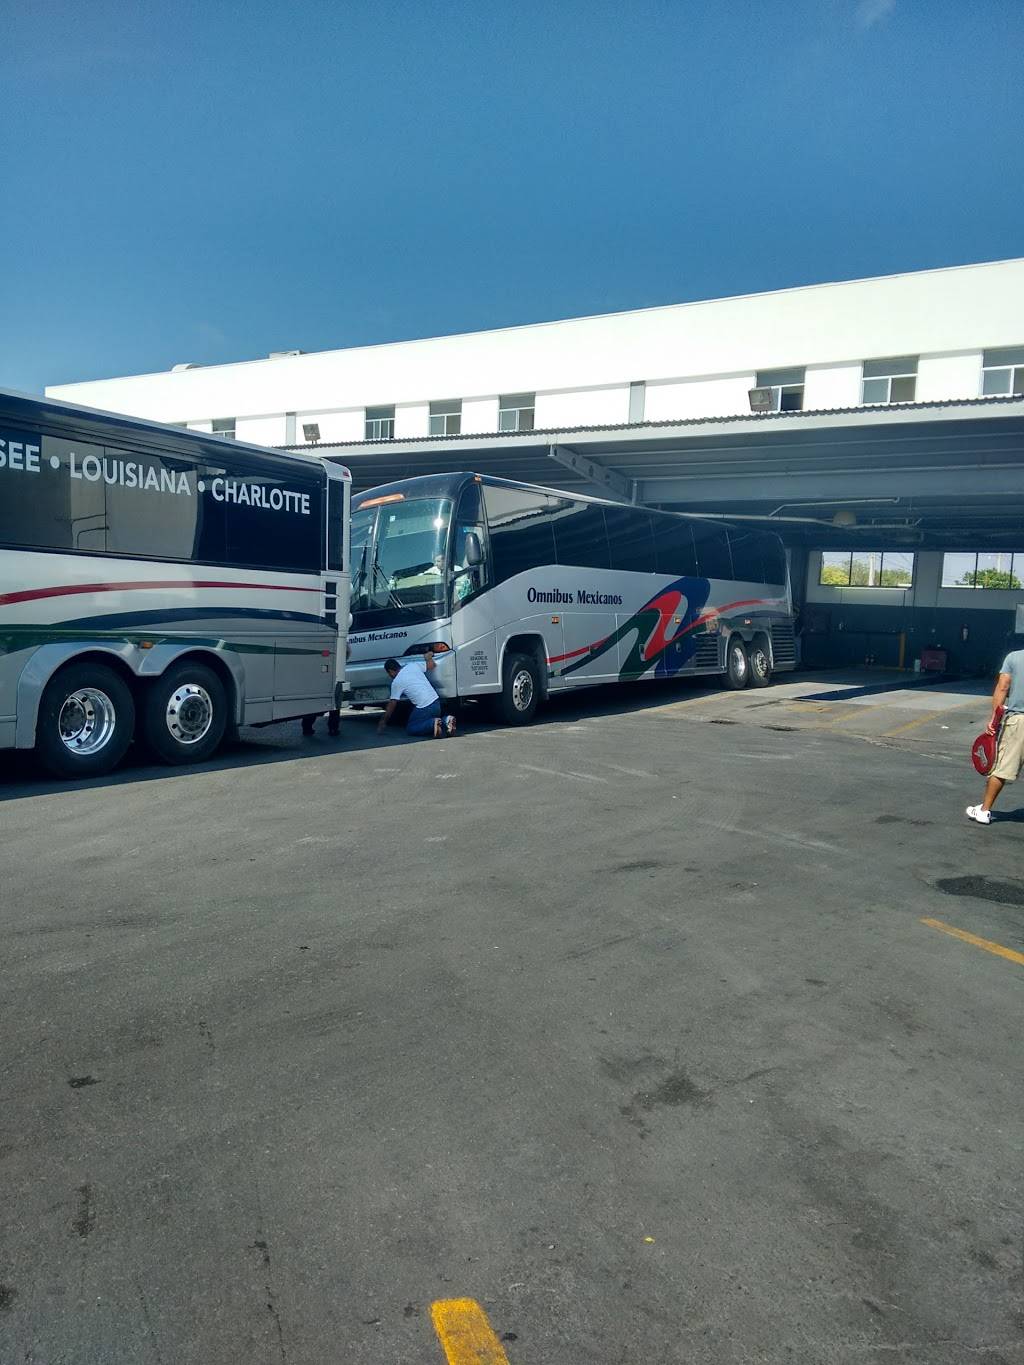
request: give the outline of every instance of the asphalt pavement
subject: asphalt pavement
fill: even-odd
[[[1024,812],[1009,789],[1002,819],[980,829],[962,816],[980,786],[942,713],[891,738],[853,734],[800,695],[659,689],[619,689],[558,703],[527,731],[497,729],[471,717],[451,742],[375,736],[375,713],[346,716],[341,740],[301,738],[297,726],[251,733],[213,765],[189,772],[130,765],[111,779],[74,788],[37,780],[22,759],[0,768],[3,958],[0,1000],[0,1361],[9,1365],[445,1365],[430,1315],[434,1301],[465,1296],[480,1303],[511,1365],[739,1365],[748,1362],[1007,1365],[1024,1360],[1021,1010],[1024,1003]],[[966,734],[985,710],[969,696],[951,699]]]

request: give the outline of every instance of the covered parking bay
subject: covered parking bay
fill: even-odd
[[[754,518],[778,531],[789,551],[795,601],[800,609],[804,662],[818,666],[872,665],[911,668],[917,659],[962,674],[991,674],[1024,620],[1024,399],[1016,397],[817,412],[774,413],[670,423],[391,440],[318,447],[320,452],[349,465],[355,491],[419,474],[465,469],[660,508],[734,518]]]

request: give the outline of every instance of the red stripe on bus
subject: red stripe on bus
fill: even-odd
[[[706,612],[696,619],[673,639],[677,640],[697,627],[725,612],[748,606],[768,605],[766,599],[746,599],[723,605]],[[548,663],[550,664],[574,658],[600,648],[609,637],[605,637],[583,648],[556,656],[548,656]],[[649,607],[661,599],[653,599]]]
[[[585,647],[557,656],[549,656],[548,661],[550,663],[562,661],[576,657],[598,648],[605,643],[606,637],[605,638]]]
[[[87,583],[17,591],[0,595],[0,606],[55,597],[132,590],[193,588],[210,589],[237,589],[316,593],[320,593],[321,589],[289,585],[247,582],[206,580],[153,580],[107,583]]]

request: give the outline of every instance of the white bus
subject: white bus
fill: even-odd
[[[644,509],[468,473],[411,478],[371,490],[353,499],[350,561],[352,604],[346,694],[355,705],[374,704],[387,697],[386,658],[434,651],[438,668],[431,676],[447,699],[493,698],[501,716],[510,724],[531,720],[539,701],[559,690],[645,678],[719,675],[728,687],[765,686],[774,672],[795,667],[794,628],[786,556],[779,537],[747,525]]]
[[[263,724],[324,711],[340,703],[349,606],[346,543],[351,481],[347,469],[314,457],[290,456],[242,443],[56,402],[0,391],[0,748],[34,749],[47,768],[64,778],[109,772],[136,738],[169,764],[201,761],[239,724]]]

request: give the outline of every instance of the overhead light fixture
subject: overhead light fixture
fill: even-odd
[[[751,411],[757,413],[774,411],[773,392],[770,387],[755,387],[748,390],[748,394]]]
[[[311,443],[317,443],[320,439],[320,428],[318,423],[304,423],[302,427],[305,441]]]

